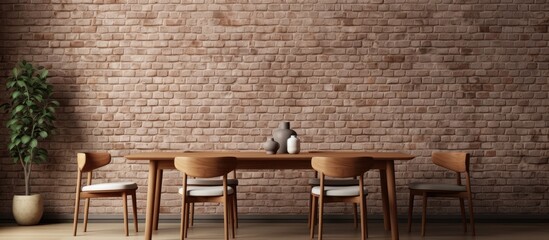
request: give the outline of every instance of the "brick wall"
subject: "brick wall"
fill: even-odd
[[[26,59],[50,69],[56,97],[62,104],[57,116],[58,133],[45,144],[51,154],[49,163],[37,166],[33,176],[33,191],[45,194],[47,214],[72,214],[76,172],[75,156],[78,151],[109,150],[115,159],[98,177],[138,181],[140,213],[144,213],[147,165],[126,161],[123,156],[130,153],[155,150],[230,149],[257,150],[281,121],[289,121],[301,137],[303,149],[400,151],[416,155],[416,160],[396,165],[400,214],[406,211],[408,193],[406,184],[416,179],[438,180],[452,177],[429,164],[431,151],[457,150],[471,153],[477,214],[545,216],[549,213],[549,138],[549,46],[549,2],[535,0],[462,0],[446,1],[424,0],[306,0],[300,1],[244,0],[5,0],[0,3],[0,39],[1,75],[4,80],[17,60]],[[241,171],[240,214],[304,214],[307,210],[307,178],[313,175],[310,171]],[[12,193],[21,193],[23,183],[19,168],[6,157],[6,129],[0,128],[0,215],[10,214]],[[178,172],[171,171],[166,174],[164,202],[163,212],[178,213],[179,200],[176,193],[180,181]],[[369,211],[379,215],[380,208],[377,172],[371,172],[367,181],[370,186]],[[121,212],[120,201],[97,200],[91,210],[95,215]],[[455,201],[439,200],[431,203],[433,214],[459,214]],[[341,212],[346,208],[339,204],[328,211]],[[2,87],[1,101],[8,99]],[[220,211],[200,208],[201,212]]]

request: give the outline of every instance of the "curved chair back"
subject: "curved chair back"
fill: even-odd
[[[436,152],[432,153],[432,162],[437,165],[459,173],[469,172],[470,153],[461,152]]]
[[[327,157],[319,156],[317,157],[313,157],[311,162],[313,169],[327,176],[339,178],[355,177],[363,174],[371,168],[373,164],[372,158],[368,157]]]
[[[96,152],[92,153],[88,152],[83,152],[85,153],[77,153],[77,159],[78,167],[79,171],[84,172],[89,172],[95,169],[99,168],[108,164],[111,162],[111,156],[109,153],[105,152]]]
[[[206,178],[216,177],[225,175],[234,170],[236,167],[237,162],[235,157],[176,157],[174,161],[175,167],[180,171],[191,177]]]

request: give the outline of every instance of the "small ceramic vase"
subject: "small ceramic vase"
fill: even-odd
[[[269,137],[265,143],[263,144],[263,148],[264,148],[267,154],[276,154],[278,149],[279,149],[279,143],[275,141],[274,140],[274,139]]]
[[[293,154],[298,154],[300,151],[300,140],[295,136],[297,135],[292,135],[287,141],[287,149],[288,153]]]
[[[290,123],[288,122],[282,122],[279,126],[279,128],[274,130],[273,133],[273,137],[275,141],[279,143],[279,148],[277,152],[279,154],[283,154],[288,153],[286,144],[288,139],[292,135],[296,135],[297,137],[297,133],[294,130],[290,129]]]

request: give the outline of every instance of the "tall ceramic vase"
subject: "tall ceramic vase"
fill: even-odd
[[[290,129],[290,123],[288,122],[282,122],[279,126],[279,128],[274,130],[273,133],[273,137],[275,141],[279,143],[279,148],[277,152],[277,154],[286,154],[288,153],[287,148],[287,140],[291,137],[289,136],[296,135],[297,137],[297,133],[294,130]]]

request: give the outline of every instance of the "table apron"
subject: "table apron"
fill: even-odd
[[[283,160],[280,160],[275,162],[263,161],[237,161],[237,169],[248,170],[256,170],[277,169],[281,170],[286,169],[290,170],[301,169],[312,169],[310,161]],[[158,169],[175,169],[174,162],[170,161],[163,160],[161,161],[157,161]],[[372,169],[378,169],[382,170],[386,169],[386,161],[375,161],[374,166],[373,164]]]

